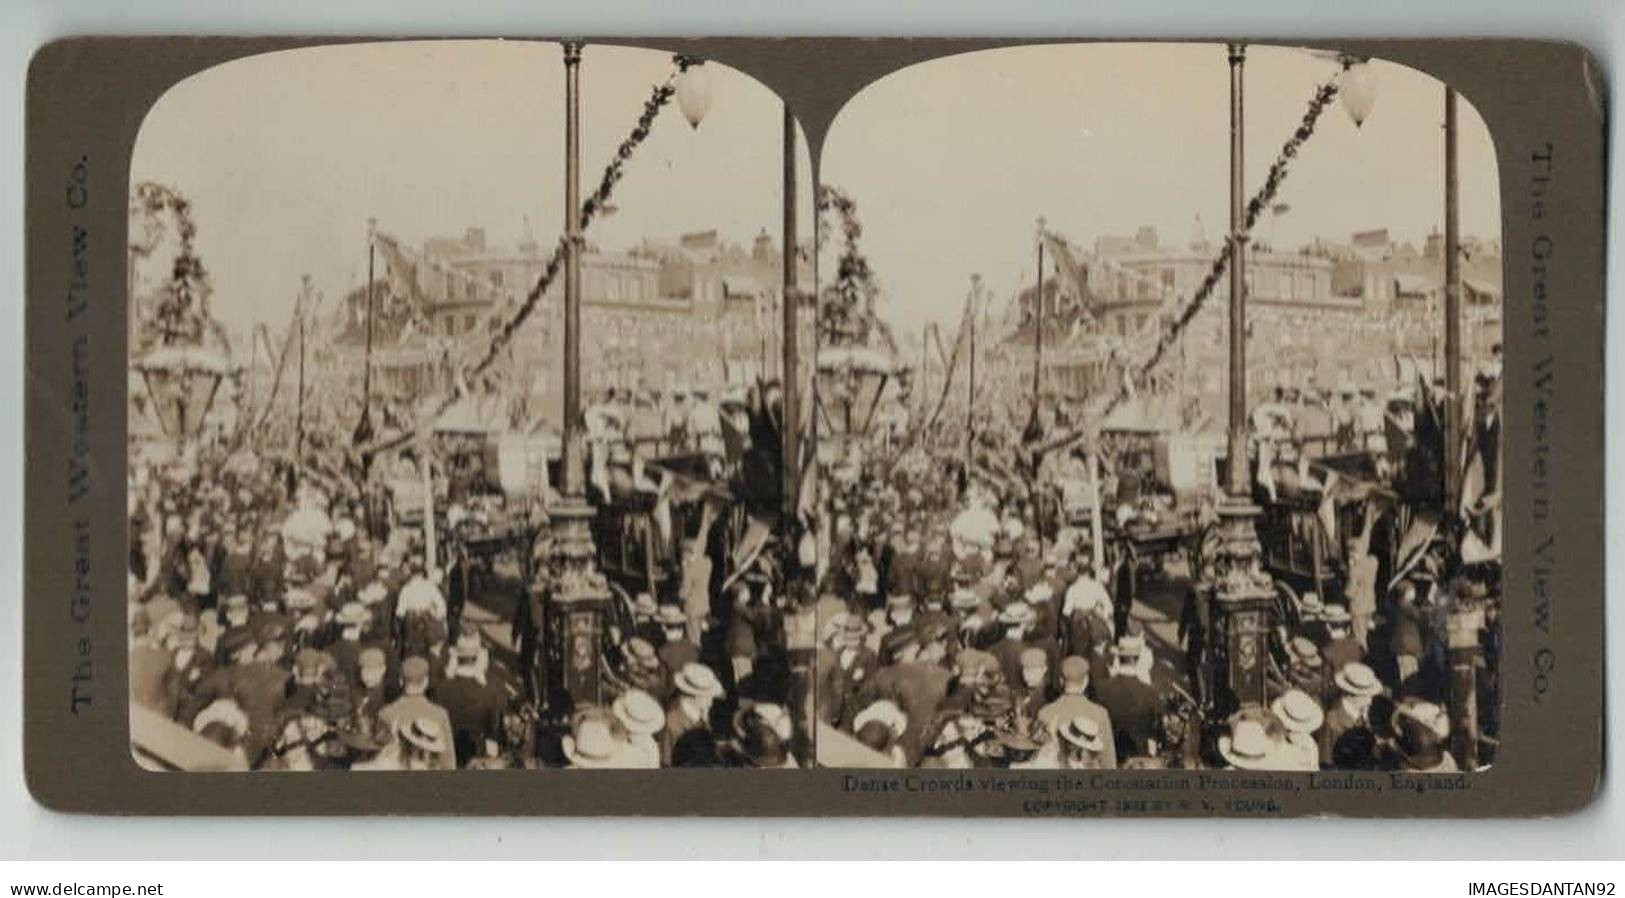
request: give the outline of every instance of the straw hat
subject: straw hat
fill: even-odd
[[[611,711],[625,726],[629,732],[639,735],[652,735],[660,731],[665,725],[665,716],[659,702],[646,692],[638,689],[631,689],[619,696],[612,705]]]
[[[724,689],[713,671],[702,663],[691,662],[684,665],[674,677],[674,684],[679,691],[691,696],[716,698],[724,695]]]
[[[1322,663],[1322,658],[1319,650],[1312,640],[1299,636],[1292,639],[1289,646],[1293,662],[1301,666],[1311,668],[1319,668]]]
[[[1065,722],[1059,729],[1059,736],[1069,743],[1092,752],[1104,751],[1105,746],[1105,733],[1100,723],[1092,717],[1085,715],[1080,715]]]
[[[398,732],[402,740],[426,752],[440,754],[446,751],[447,745],[446,739],[439,725],[431,718],[424,716],[418,716],[400,723]]]
[[[1313,733],[1321,727],[1324,722],[1324,712],[1316,701],[1304,691],[1297,689],[1291,689],[1271,703],[1270,709],[1280,721],[1287,731],[1308,735]]]
[[[1334,677],[1334,684],[1345,693],[1357,696],[1374,696],[1382,692],[1382,687],[1373,670],[1365,664],[1357,662],[1350,662],[1342,667]]]
[[[653,617],[659,612],[659,607],[653,595],[647,592],[641,592],[636,597],[633,610],[636,614],[649,616]]]
[[[1236,769],[1251,770],[1265,770],[1274,768],[1278,746],[1269,737],[1263,724],[1256,720],[1248,718],[1237,721],[1230,734],[1220,736],[1218,743],[1219,754]]]
[[[615,735],[610,718],[600,714],[583,714],[577,718],[572,733],[564,736],[562,740],[563,752],[574,768],[608,768],[616,766],[623,744]]]

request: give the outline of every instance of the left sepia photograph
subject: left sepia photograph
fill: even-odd
[[[809,152],[790,108],[755,78],[713,62],[651,49],[549,42],[439,41],[340,45],[273,52],[213,67],[174,86],[147,113],[131,161],[128,262],[128,580],[131,752],[144,769],[178,771],[392,770],[811,766],[815,637],[811,385],[814,351],[814,208]]]

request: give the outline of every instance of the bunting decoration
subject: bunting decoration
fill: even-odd
[[[662,83],[654,87],[631,131],[621,143],[603,173],[598,186],[583,203],[580,213],[580,226],[584,231],[607,205],[615,187],[624,176],[626,162],[649,135],[654,121],[662,109],[669,104],[675,93],[674,79],[699,61],[691,57],[678,55],[674,59],[677,69]],[[470,370],[471,375],[478,376],[493,364],[531,315],[562,266],[567,249],[567,238],[561,236],[542,273],[512,317],[497,328],[488,351]]]
[[[1156,367],[1204,305],[1228,269],[1233,257],[1231,241],[1226,241],[1198,288],[1184,305],[1171,313],[1162,323],[1161,332],[1148,357],[1134,366],[1134,374],[1125,376],[1124,385],[1106,397],[1099,410],[1085,417],[1096,422],[1104,419],[1133,394],[1129,384],[1142,379]],[[1338,79],[1352,62],[1346,60],[1341,71],[1316,89],[1297,128],[1285,143],[1268,170],[1264,184],[1245,206],[1242,236],[1249,235],[1257,221],[1272,205],[1289,171],[1290,164],[1313,134],[1322,114],[1338,95]],[[1088,429],[1078,429],[1039,449],[1043,453],[1069,445],[1086,436]]]
[[[676,92],[675,79],[700,60],[679,54],[673,58],[677,69],[653,89],[628,136],[622,141],[604,171],[597,186],[585,200],[580,211],[580,224],[583,231],[607,208],[614,189],[624,176],[626,164],[640,145],[646,140],[660,111],[669,104]],[[435,408],[430,417],[437,418],[453,405],[467,389],[466,384],[480,381],[481,376],[505,353],[519,330],[531,316],[562,268],[568,249],[568,237],[561,235],[539,276],[522,302],[506,321],[491,321],[492,340],[480,360],[462,371],[454,386]],[[367,448],[366,454],[390,447],[386,444]],[[401,443],[408,437],[397,437],[393,444]]]

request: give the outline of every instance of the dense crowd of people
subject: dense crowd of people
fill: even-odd
[[[389,472],[417,466],[416,448],[362,476],[353,459],[323,458],[311,446],[341,445],[343,439],[311,440],[299,465],[280,454],[209,440],[175,451],[131,453],[129,587],[132,700],[211,746],[188,753],[163,734],[133,734],[138,755],[160,765],[262,770],[558,767],[795,766],[808,754],[784,633],[784,614],[796,605],[771,540],[748,527],[753,543],[742,548],[732,512],[751,513],[729,487],[779,451],[765,410],[775,394],[766,385],[709,405],[702,391],[659,425],[674,451],[695,450],[713,461],[710,470],[693,474],[701,486],[680,496],[668,477],[645,477],[650,494],[640,499],[630,463],[636,438],[613,395],[589,409],[592,479],[588,494],[604,518],[630,507],[621,535],[653,527],[672,552],[650,560],[658,581],[614,590],[605,617],[601,701],[578,701],[548,682],[545,591],[549,550],[546,534],[512,497],[494,496],[454,457],[466,439],[443,441],[431,466],[438,545],[430,546],[418,503],[392,503]],[[505,556],[485,557],[469,548],[499,524],[524,537]],[[541,579],[525,583],[518,572],[535,569]]]
[[[1473,436],[1460,507],[1444,510],[1437,491],[1409,489],[1442,473],[1441,398],[1428,383],[1371,387],[1326,393],[1282,389],[1252,414],[1252,501],[1291,512],[1259,519],[1265,544],[1319,540],[1323,556],[1305,586],[1264,553],[1276,590],[1263,640],[1265,694],[1246,701],[1228,693],[1213,650],[1217,541],[1215,495],[1181,496],[1099,440],[1101,532],[1062,497],[1088,467],[1076,446],[1035,459],[1031,426],[1018,411],[980,414],[975,438],[947,429],[888,453],[873,445],[844,453],[826,473],[829,557],[820,586],[820,719],[869,753],[819,744],[825,759],[904,767],[1114,768],[1201,767],[1265,770],[1398,770],[1442,772],[1492,760],[1498,732],[1500,625],[1498,371],[1480,373],[1464,406]],[[1154,551],[1136,537],[1149,502],[1186,529],[1177,552]],[[1477,730],[1463,734],[1450,709],[1466,700],[1452,670],[1473,665]],[[1333,454],[1370,461],[1339,471],[1322,462]],[[1451,629],[1466,628],[1469,650],[1452,655]]]

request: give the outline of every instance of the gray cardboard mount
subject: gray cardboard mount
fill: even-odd
[[[122,814],[325,814],[1171,816],[1532,816],[1572,812],[1587,803],[1600,785],[1603,739],[1603,382],[1606,105],[1596,60],[1574,44],[1511,40],[1247,40],[1329,48],[1406,64],[1453,85],[1482,115],[1494,139],[1499,166],[1505,273],[1505,592],[1502,744],[1495,766],[1479,774],[1436,778],[1423,790],[1380,773],[1328,776],[1312,789],[1309,774],[1281,774],[1250,783],[1221,772],[973,772],[804,770],[521,771],[276,775],[155,773],[138,769],[129,751],[125,597],[126,228],[131,150],[146,112],[171,85],[210,66],[266,51],[372,39],[216,38],[72,38],[41,47],[30,66],[26,114],[25,764],[27,785],[41,804],[63,811]],[[919,61],[986,48],[1063,41],[938,39],[614,38],[602,42],[693,54],[743,70],[779,93],[799,117],[815,154],[840,107],[871,80]]]

